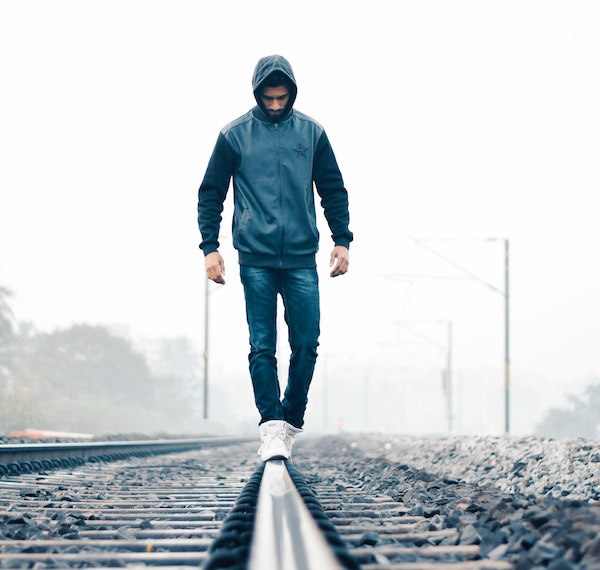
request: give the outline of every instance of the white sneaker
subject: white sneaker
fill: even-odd
[[[302,432],[304,430],[301,428],[297,428],[288,422],[284,422],[286,431],[285,444],[289,455],[289,459],[293,458],[292,457],[292,448],[294,443],[294,439],[297,434]]]
[[[284,459],[289,459],[290,455],[286,444],[287,436],[286,423],[282,420],[270,420],[259,425],[261,436],[261,445],[257,453],[263,461],[275,458]]]

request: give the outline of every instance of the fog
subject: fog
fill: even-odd
[[[205,282],[196,221],[197,190],[220,128],[252,107],[251,75],[258,57],[279,52],[291,61],[299,86],[296,107],[325,125],[349,191],[353,243],[349,274],[329,279],[330,232],[320,218],[321,345],[306,418],[308,431],[371,430],[416,433],[502,434],[504,430],[505,360],[504,239],[509,241],[510,432],[516,434],[532,433],[552,408],[567,407],[600,377],[600,298],[600,227],[597,223],[600,143],[599,6],[594,2],[440,2],[307,2],[297,5],[234,1],[220,3],[136,1],[117,2],[3,2],[0,6],[0,154],[0,286],[9,289],[13,324],[29,321],[40,335],[82,324],[104,327],[124,338],[149,360],[156,344],[185,337],[197,363],[189,367],[197,390],[188,429],[254,430],[257,419],[247,367],[248,335],[236,257],[230,241],[231,192],[221,228],[228,284],[209,288],[209,422],[202,417]],[[452,424],[448,424],[442,379],[450,356]],[[285,382],[286,346],[280,341],[280,370]]]

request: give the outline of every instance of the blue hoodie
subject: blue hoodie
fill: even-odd
[[[257,106],[222,129],[218,139],[199,190],[198,222],[202,238],[200,246],[206,256],[219,248],[218,238],[223,206],[232,176],[234,193],[234,212],[232,225],[233,245],[237,249],[241,265],[278,268],[314,268],[319,239],[315,209],[313,183],[320,197],[335,245],[349,246],[353,236],[349,229],[348,196],[332,149],[322,125],[292,107],[298,91],[290,63],[282,56],[274,55],[260,59],[255,69],[252,83]],[[275,71],[283,72],[290,82],[288,106],[281,118],[274,122],[261,110],[261,84]]]

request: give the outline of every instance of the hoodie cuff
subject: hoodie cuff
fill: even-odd
[[[217,245],[213,244],[209,244],[203,245],[202,244],[198,247],[203,251],[205,257],[206,256],[213,252],[218,251],[218,249]]]

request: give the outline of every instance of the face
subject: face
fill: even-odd
[[[273,119],[280,117],[283,113],[286,106],[289,100],[289,91],[287,87],[283,86],[277,87],[265,87],[261,95],[261,100],[266,113]]]

